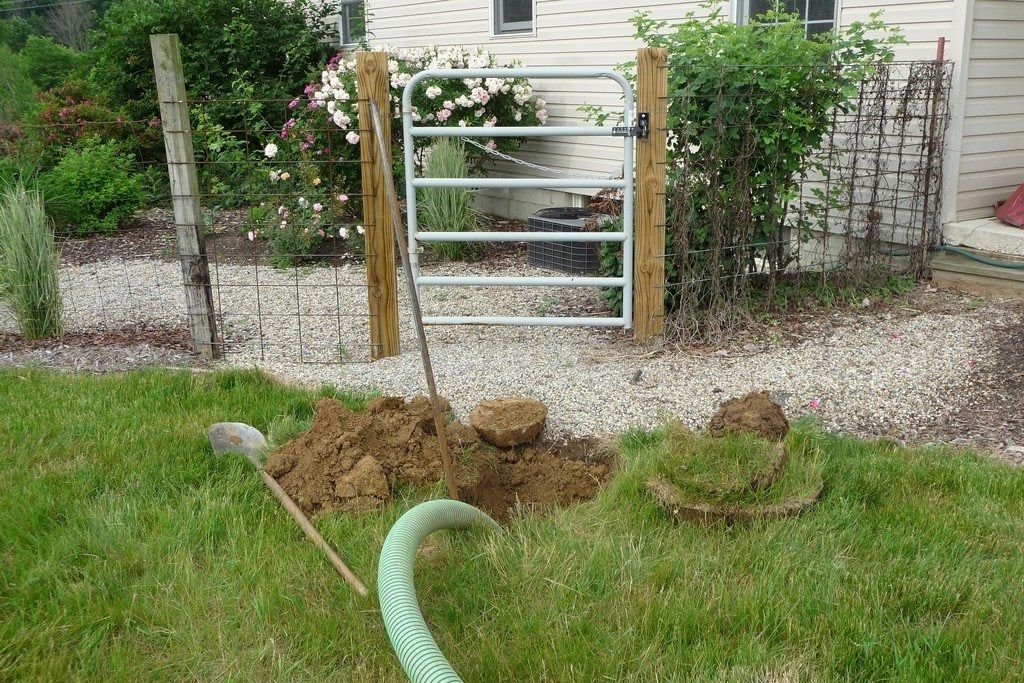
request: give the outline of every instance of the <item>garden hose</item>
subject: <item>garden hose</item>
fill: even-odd
[[[944,245],[935,248],[936,251],[943,251],[960,255],[973,261],[999,268],[1018,270],[1024,269],[1024,261],[1012,261],[989,258],[960,247]]]
[[[414,566],[419,546],[426,537],[435,531],[443,529],[466,529],[475,523],[496,530],[501,527],[486,514],[473,506],[454,500],[434,500],[420,504],[403,514],[388,533],[384,543],[379,563],[377,584],[383,620],[392,646],[411,683],[454,683],[462,680],[447,661],[434,640],[422,616],[414,587]]]

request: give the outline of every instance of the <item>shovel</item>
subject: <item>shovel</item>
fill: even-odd
[[[284,508],[295,520],[306,535],[324,554],[337,571],[356,592],[365,597],[369,594],[366,588],[319,533],[300,509],[273,477],[266,473],[261,460],[268,447],[266,439],[260,431],[245,423],[222,422],[214,424],[208,429],[208,436],[215,455],[238,453],[246,456],[259,473],[264,483],[268,487]]]

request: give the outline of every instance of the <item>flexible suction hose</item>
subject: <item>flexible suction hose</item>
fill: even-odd
[[[426,537],[435,531],[443,529],[465,529],[476,523],[497,530],[500,526],[485,513],[468,504],[452,500],[435,500],[420,504],[403,514],[388,533],[384,543],[379,563],[377,584],[383,620],[394,651],[411,683],[437,683],[462,682],[460,678],[443,655],[432,636],[421,613],[414,585],[414,566],[419,546]]]

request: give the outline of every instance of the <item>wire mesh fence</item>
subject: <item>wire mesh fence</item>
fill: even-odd
[[[305,120],[300,129],[292,124],[296,100],[194,98],[159,102],[184,107],[192,127],[162,132],[190,138],[197,184],[185,195],[172,196],[160,120],[102,119],[82,102],[19,134],[33,140],[41,161],[56,148],[85,144],[81,173],[97,147],[113,144],[138,203],[150,207],[86,240],[77,239],[74,212],[81,210],[80,197],[48,193],[47,198],[68,237],[62,240],[61,283],[69,325],[76,328],[111,329],[133,325],[187,329],[190,322],[183,283],[197,259],[207,263],[218,350],[231,359],[315,363],[365,362],[378,355],[371,341],[371,300],[379,295],[365,273],[367,254],[362,191],[365,166],[357,143],[368,131],[358,119],[343,130],[333,123],[335,111]],[[666,208],[665,284],[666,330],[671,337],[720,336],[768,300],[779,284],[799,278],[816,282],[920,275],[938,238],[943,141],[949,113],[950,63],[925,61],[879,64],[858,84],[855,106],[810,112],[821,118],[822,139],[795,164],[773,140],[800,123],[802,92],[793,92],[793,110],[760,117],[751,103],[754,92],[735,87],[726,64],[711,97],[696,103],[692,92],[668,92],[668,111],[696,106],[713,113],[700,128],[690,119],[670,116]],[[185,227],[173,212],[174,199],[193,201],[201,208],[201,250],[181,250],[177,233]]]
[[[347,133],[324,119],[321,125],[304,127],[297,155],[286,156],[282,151],[291,136],[291,100],[201,100],[188,101],[199,192],[189,197],[208,210],[232,217],[231,225],[204,237],[222,351],[287,361],[314,363],[366,362],[373,356],[369,333],[368,297],[372,294],[365,273],[366,244],[362,218],[361,165],[357,145],[346,139]],[[211,110],[233,106],[241,111],[242,128],[228,129],[212,123]]]
[[[190,320],[183,287],[183,274],[197,258],[209,263],[209,291],[214,302],[219,354],[237,360],[279,360],[287,362],[357,362],[370,360],[368,295],[359,179],[360,159],[331,153],[331,144],[352,146],[336,128],[325,124],[314,132],[324,141],[307,156],[295,159],[274,158],[263,152],[287,130],[289,101],[196,98],[185,102],[193,125],[190,133],[199,185],[187,198],[201,206],[203,254],[180,249],[160,120],[98,120],[72,109],[19,131],[21,154],[34,154],[38,165],[60,171],[41,174],[39,182],[65,183],[63,188],[47,188],[47,206],[57,222],[64,318],[69,329],[110,330],[126,328],[184,329]],[[77,173],[109,173],[112,165],[118,166],[111,183],[123,191],[104,206],[85,205],[75,193]],[[48,158],[55,148],[79,148],[84,162],[75,168]],[[244,125],[233,129],[217,124],[211,110],[235,111]],[[88,222],[101,214],[111,218],[106,223]],[[13,321],[0,320],[3,327],[14,329]]]

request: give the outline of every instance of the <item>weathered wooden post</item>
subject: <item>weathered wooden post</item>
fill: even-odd
[[[367,280],[370,318],[371,358],[376,359],[398,355],[400,351],[398,325],[396,257],[392,223],[388,209],[382,164],[391,164],[390,80],[386,52],[358,52],[356,56],[363,210],[365,232]],[[388,153],[388,158],[381,158],[371,122],[369,102],[375,101],[380,115],[384,145]]]
[[[634,320],[635,338],[639,341],[646,341],[662,333],[664,327],[665,307],[665,215],[667,96],[668,54],[665,48],[642,48],[637,52],[637,111],[650,113],[649,137],[637,141],[635,220]]]
[[[212,359],[220,357],[208,261],[201,232],[201,212],[198,180],[180,50],[180,43],[177,34],[150,35],[151,45],[172,196],[190,333],[195,350],[204,358]]]

